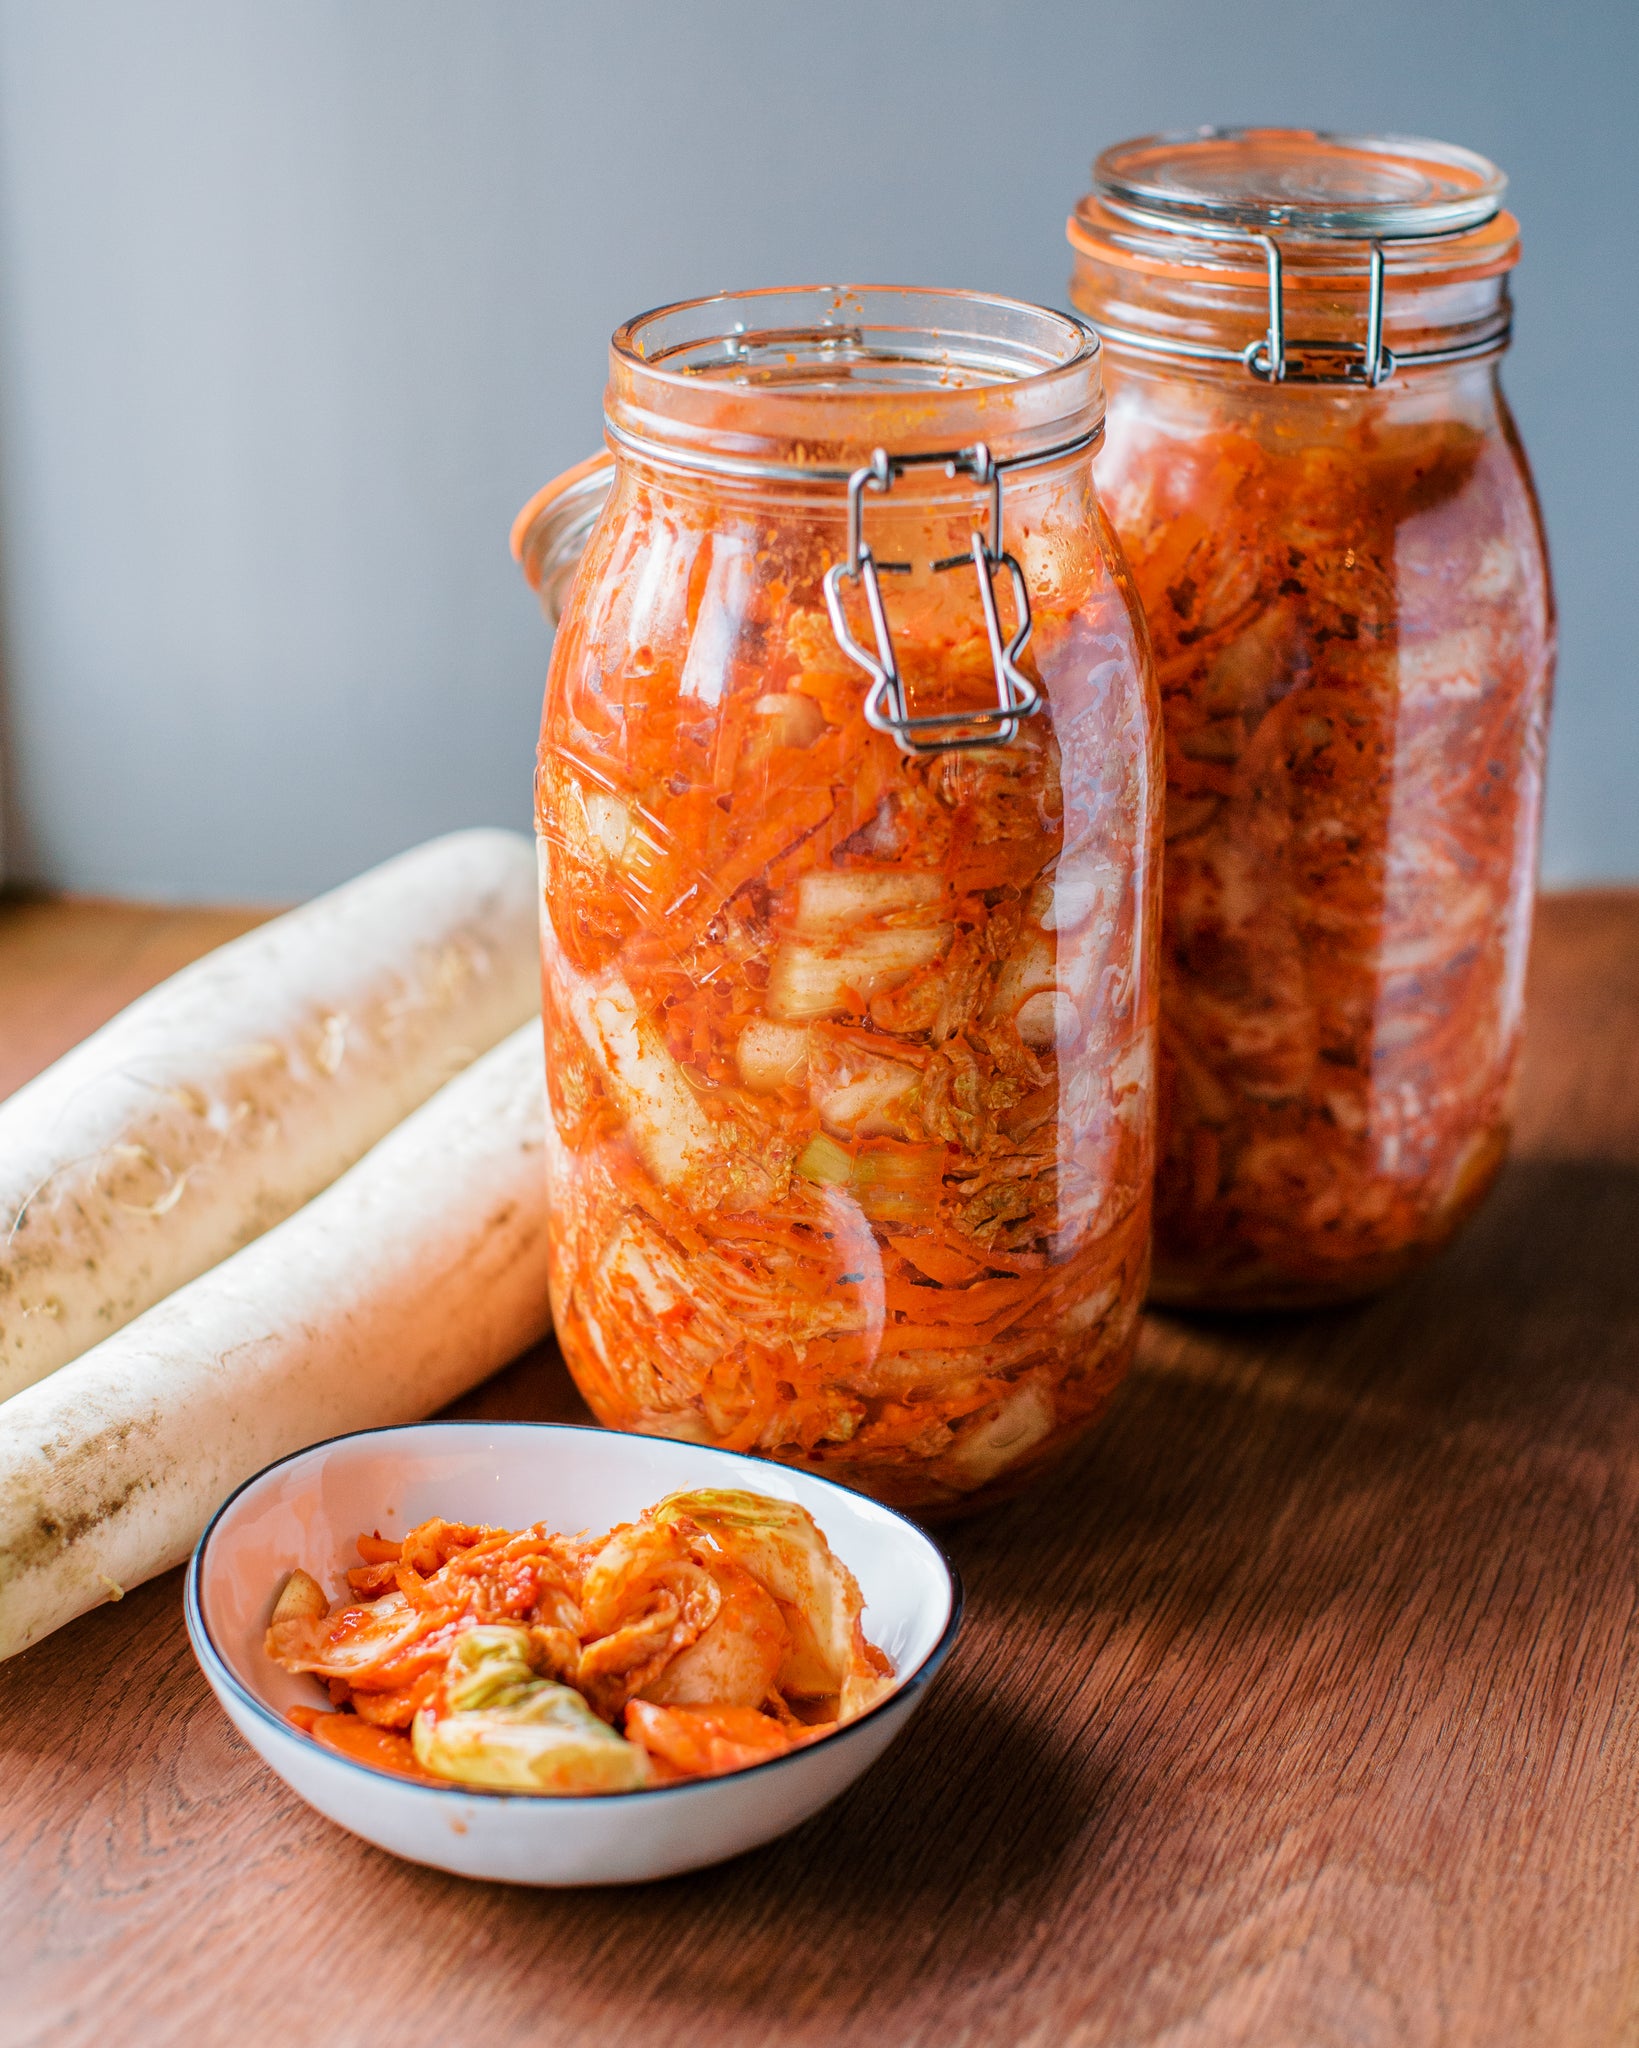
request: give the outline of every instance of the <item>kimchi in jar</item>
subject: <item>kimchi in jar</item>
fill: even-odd
[[[532,580],[563,592],[568,545],[608,489],[564,602],[547,687],[537,767],[554,1315],[570,1371],[605,1424],[752,1452],[826,1474],[900,1505],[950,1511],[1017,1490],[1101,1411],[1129,1363],[1146,1282],[1152,1175],[1160,781],[1159,713],[1136,599],[1093,492],[1102,405],[1097,339],[1075,318],[960,292],[806,289],[727,296],[648,314],[615,334],[606,406],[612,482],[585,466],[525,511],[514,542]]]
[[[1264,129],[1150,138],[1107,151],[1071,224],[1074,299],[1105,338],[1110,415],[1099,483],[1147,609],[1163,706],[1167,769],[1155,1297],[1224,1308],[1315,1304],[1375,1290],[1439,1246],[1478,1203],[1504,1157],[1518,1060],[1555,625],[1542,530],[1528,470],[1498,383],[1518,227],[1499,207],[1504,179],[1484,160],[1439,145]]]

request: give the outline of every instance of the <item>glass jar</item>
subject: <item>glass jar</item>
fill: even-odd
[[[1375,1290],[1434,1251],[1476,1207],[1504,1157],[1519,1059],[1555,619],[1539,512],[1498,380],[1518,226],[1499,206],[1504,179],[1484,160],[1434,144],[1262,129],[1147,138],[1106,151],[1068,229],[1076,257],[1071,296],[1106,340],[1110,438],[1099,481],[1146,606],[1163,705],[1167,768],[1160,1119],[1154,1298],[1172,1304],[1256,1308],[1328,1302]]]
[[[1097,340],[1072,317],[959,292],[805,289],[728,295],[643,316],[614,335],[606,415],[613,476],[564,602],[546,690],[537,773],[555,1320],[569,1369],[602,1422],[788,1461],[918,1510],[963,1509],[1020,1487],[1099,1413],[1130,1362],[1146,1279],[1152,1168],[1160,770],[1158,710],[1136,598],[1092,488],[1102,409]],[[550,592],[602,483],[586,464],[521,515],[514,548]]]

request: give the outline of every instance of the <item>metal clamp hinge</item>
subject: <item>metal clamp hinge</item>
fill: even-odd
[[[1384,346],[1384,252],[1380,241],[1369,240],[1369,275],[1366,332],[1364,343],[1287,341],[1285,326],[1282,256],[1277,242],[1270,234],[1254,233],[1248,237],[1264,250],[1268,282],[1269,320],[1267,334],[1241,353],[1251,374],[1268,382],[1357,383],[1374,388],[1390,379],[1396,366],[1393,354]],[[1340,360],[1340,369],[1324,371],[1313,359],[1321,356]]]
[[[1364,341],[1287,338],[1284,299],[1282,254],[1272,234],[1241,229],[1196,227],[1195,232],[1210,239],[1253,243],[1262,250],[1267,274],[1268,321],[1265,333],[1241,348],[1156,335],[1095,320],[1089,322],[1106,342],[1171,360],[1237,363],[1262,382],[1379,387],[1403,366],[1453,362],[1492,352],[1506,340],[1506,329],[1451,348],[1395,354],[1384,343],[1385,265],[1381,241],[1368,241],[1369,277]]]
[[[985,443],[939,454],[895,456],[876,448],[869,464],[852,472],[848,482],[848,555],[826,573],[823,587],[833,631],[840,649],[871,678],[863,715],[872,728],[890,734],[904,753],[913,756],[1008,743],[1016,736],[1020,720],[1039,712],[1043,700],[1037,686],[1016,666],[1033,630],[1028,590],[1020,564],[1003,546],[1002,473]],[[863,533],[864,492],[886,493],[908,468],[942,465],[948,478],[967,475],[990,492],[989,531],[974,528],[969,551],[933,563],[936,573],[973,561],[998,692],[994,708],[911,715],[886,616],[879,572],[908,573],[910,564],[877,563]],[[874,653],[855,640],[842,601],[843,580],[862,584],[876,644]],[[1003,567],[1010,575],[1018,622],[1010,638],[1004,639],[995,591],[995,575]]]

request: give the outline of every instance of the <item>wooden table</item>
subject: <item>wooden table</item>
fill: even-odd
[[[466,1883],[400,1864],[338,1832],[287,1795],[231,1733],[189,1656],[174,1573],[0,1667],[0,2037],[12,2048],[151,2043],[506,2044],[870,2044],[870,2048],[1019,2044],[1595,2044],[1639,2039],[1639,895],[1551,898],[1540,920],[1519,1154],[1480,1220],[1438,1267],[1366,1309],[1277,1322],[1151,1321],[1138,1368],[1107,1426],[1043,1496],[953,1533],[971,1619],[948,1673],[906,1738],[853,1793],[785,1842],[714,1871],[631,1892],[536,1893]],[[0,1088],[71,1040],[141,984],[233,927],[232,917],[72,908],[0,912]],[[541,1356],[491,1382],[467,1412],[561,1416],[578,1408],[557,1361]]]

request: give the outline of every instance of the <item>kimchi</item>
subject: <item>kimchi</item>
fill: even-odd
[[[1507,216],[1398,262],[1372,384],[1365,360],[1366,252],[1315,239],[1286,248],[1287,377],[1273,377],[1260,331],[1268,309],[1257,249],[1194,244],[1141,278],[1125,190],[1134,178],[1119,149],[1100,161],[1114,196],[1086,201],[1071,231],[1080,255],[1076,302],[1123,328],[1110,360],[1110,448],[1100,478],[1148,613],[1163,707],[1167,785],[1155,1294],[1170,1302],[1263,1307],[1340,1299],[1377,1288],[1432,1252],[1471,1214],[1504,1157],[1518,1061],[1553,648],[1553,609],[1535,499],[1495,375],[1507,319],[1501,279],[1516,246]],[[1191,181],[1190,205],[1217,178],[1246,205],[1277,162],[1282,201],[1344,187],[1303,167],[1358,147],[1280,132],[1135,151],[1151,185],[1195,150],[1218,153]],[[1167,353],[1184,310],[1223,347],[1220,360]]]
[[[696,338],[693,374],[645,369],[643,324],[616,337],[610,420],[678,414],[677,439],[714,404],[712,447],[758,447],[785,479],[729,484],[687,468],[688,444],[636,458],[616,434],[617,474],[560,627],[543,714],[538,775],[554,1318],[567,1363],[600,1420],[796,1462],[905,1506],[966,1506],[1020,1486],[1100,1412],[1129,1363],[1147,1271],[1152,1147],[1159,758],[1152,684],[1131,591],[1091,489],[1097,358],[1073,322],[1020,308],[1066,355],[1055,417],[1029,370],[958,374],[948,339],[940,386],[902,390],[881,364],[906,337],[869,293],[832,312],[841,331],[816,343],[805,322],[786,335],[753,302],[680,309],[707,338],[738,314],[774,335],[749,387]],[[800,474],[804,459],[845,476],[874,446],[958,445],[985,425],[1001,457],[1026,399],[1051,446],[1006,483],[1006,534],[1029,594],[1031,634],[1021,661],[1041,708],[973,745],[914,753],[867,715],[870,680],[839,642],[822,583],[846,551],[844,491]],[[996,664],[972,554],[983,494],[936,471],[906,475],[865,507],[892,643],[914,715],[979,713],[996,702]],[[843,589],[850,631],[869,644],[873,631],[858,584]],[[905,294],[923,310],[981,318],[959,295]],[[1001,575],[994,584],[1008,634],[1020,623]]]
[[[355,1761],[428,1782],[547,1794],[604,1795],[744,1769],[821,1738],[864,1714],[891,1690],[893,1663],[863,1636],[861,1589],[804,1508],[749,1491],[705,1489],[675,1494],[604,1535],[565,1536],[540,1525],[518,1532],[428,1520],[397,1540],[361,1535],[345,1602],[334,1607],[318,1581],[300,1566],[288,1574],[274,1603],[265,1645],[273,1661],[324,1684],[331,1711],[297,1705],[289,1718],[324,1746]]]

